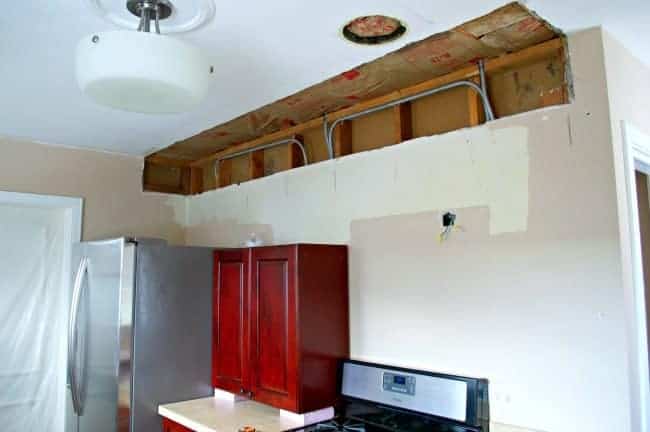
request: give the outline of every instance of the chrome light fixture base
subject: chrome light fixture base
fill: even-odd
[[[157,7],[159,11],[159,20],[165,19],[171,16],[173,10],[173,6],[171,2],[167,0],[127,0],[126,6],[130,13],[140,18],[141,18],[145,10],[150,10],[155,11]]]
[[[138,31],[150,32],[150,22],[154,20],[156,33],[160,33],[159,21],[170,17],[173,11],[173,6],[171,2],[167,0],[127,0],[126,7],[130,13],[140,18],[138,27]]]
[[[215,0],[169,0],[162,3],[160,14],[165,26],[160,30],[166,34],[183,33],[198,29],[212,20],[216,11]],[[138,10],[138,4],[145,0],[136,1],[128,0],[82,0],[97,17],[123,29],[134,30],[138,27],[142,9]],[[172,14],[163,21],[163,17],[168,13]],[[173,2],[172,6],[169,1]]]

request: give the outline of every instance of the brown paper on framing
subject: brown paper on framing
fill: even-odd
[[[463,24],[449,31],[435,34],[423,40],[413,43],[368,63],[364,64],[296,93],[181,141],[155,153],[168,158],[194,160],[210,155],[232,145],[242,143],[279,130],[317,118],[324,114],[416,84],[467,66],[481,59],[492,58],[535,45],[558,36],[557,32],[546,22],[519,3],[511,3],[488,14]]]

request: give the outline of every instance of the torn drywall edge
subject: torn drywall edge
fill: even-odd
[[[439,136],[417,138],[402,144],[288,171],[253,181],[212,191],[187,198],[188,211],[185,227],[216,226],[272,226],[272,242],[283,243],[300,241],[321,242],[348,242],[350,234],[350,223],[355,220],[452,208],[487,206],[490,210],[490,235],[526,230],[528,214],[528,128],[520,126],[492,129],[488,127],[471,128]],[[228,243],[221,246],[238,246],[243,239],[219,237]]]

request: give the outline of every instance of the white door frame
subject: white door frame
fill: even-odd
[[[71,277],[72,244],[81,241],[83,202],[82,198],[24,193],[0,191],[0,204],[51,209],[64,210],[64,242],[66,246],[63,252],[62,286],[64,290],[65,304],[69,304]],[[65,419],[65,403],[57,411],[56,425],[53,430],[64,431]],[[60,391],[66,391],[66,369],[62,367],[58,379]],[[59,355],[65,365],[67,353],[65,347],[67,343],[67,332],[62,337],[62,348]],[[61,400],[66,401],[64,396]]]
[[[630,344],[629,361],[631,370],[630,377],[633,427],[645,432],[649,431],[650,421],[650,371],[649,366],[645,292],[645,288],[637,196],[636,171],[640,171],[650,176],[650,137],[628,122],[622,121],[624,171],[625,185],[625,201],[627,209],[627,224],[623,223],[622,239],[621,248],[629,247],[628,251],[623,250],[624,264],[623,273],[628,272],[624,277],[633,286],[626,297],[627,308],[630,318],[628,322],[628,331]],[[629,236],[625,242],[625,234]],[[629,256],[629,261],[624,258]]]
[[[41,195],[37,194],[0,191],[0,204],[13,205],[64,210],[64,221],[65,219],[64,236],[65,244],[70,246],[74,243],[81,241],[82,227],[83,198],[48,195]],[[69,246],[64,253],[64,265],[63,274],[66,282],[70,280],[70,274],[71,270],[70,265],[71,251]]]
[[[66,232],[65,231],[66,238],[72,243],[81,241],[82,220],[83,202],[83,198],[49,195],[43,195],[28,193],[18,193],[14,192],[0,191],[0,204],[17,205],[21,206],[45,208],[57,209],[61,209],[65,211]]]

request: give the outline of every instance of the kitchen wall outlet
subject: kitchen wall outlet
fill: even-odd
[[[456,219],[456,215],[454,212],[448,211],[442,214],[442,225],[443,227],[447,227],[454,226],[455,224]]]

